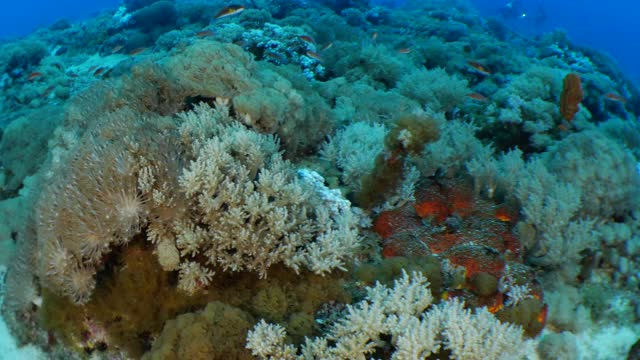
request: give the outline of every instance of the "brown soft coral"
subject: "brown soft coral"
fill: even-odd
[[[37,206],[37,229],[40,273],[42,285],[68,296],[78,303],[87,302],[94,288],[96,268],[103,262],[103,257],[110,252],[112,247],[127,243],[141,230],[146,221],[149,211],[147,199],[138,191],[138,175],[140,170],[139,147],[148,149],[147,161],[154,161],[152,154],[159,154],[158,147],[168,148],[163,144],[156,142],[152,144],[143,138],[162,127],[160,119],[154,124],[146,121],[134,122],[137,114],[124,109],[103,118],[102,126],[90,129],[77,148],[68,154],[67,162],[62,164],[55,162],[51,166],[49,183],[44,189]],[[126,132],[122,129],[127,129],[128,136],[117,136]]]

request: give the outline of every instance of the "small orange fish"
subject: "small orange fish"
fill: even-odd
[[[398,53],[403,54],[407,54],[411,53],[412,49],[410,48],[400,48],[402,49],[398,49]]]
[[[322,48],[321,51],[325,51],[329,49],[333,46],[333,42],[331,42],[329,43]]]
[[[29,81],[33,81],[43,76],[43,73],[36,71],[31,73],[27,76],[27,80]]]
[[[605,99],[624,104],[627,102],[626,98],[625,98],[620,95],[616,93],[611,92],[604,95],[604,97]]]
[[[310,50],[306,52],[306,55],[320,62],[324,61],[323,60],[321,56],[317,53],[313,51]]]
[[[503,222],[510,222],[512,221],[514,217],[508,210],[503,207],[500,207],[496,209],[495,214],[495,218],[500,221]]]
[[[244,48],[246,45],[247,47],[247,42],[244,40],[238,40],[233,42],[234,44]]]
[[[214,35],[214,32],[211,30],[204,30],[196,33],[195,36],[201,38],[210,37]]]
[[[539,323],[544,325],[546,322],[547,317],[548,313],[548,305],[546,304],[545,303],[542,309],[538,315],[536,319]]]
[[[471,98],[471,99],[486,103],[489,102],[489,99],[480,93],[474,92],[472,93],[467,94],[467,97]]]
[[[301,35],[303,36],[298,36],[299,39],[309,44],[314,45],[316,44],[315,40],[310,36],[306,35]]]
[[[572,123],[564,119],[562,119],[561,123],[556,128],[562,132],[564,132],[568,131],[573,128],[573,127]]]
[[[94,76],[98,76],[102,74],[106,69],[107,71],[107,67],[99,67],[98,70],[97,68],[93,74]]]
[[[267,51],[264,53],[264,57],[268,60],[281,64],[285,64],[288,62],[287,61],[286,57],[281,54],[271,51]]]
[[[371,37],[372,41],[375,42],[378,37],[379,33],[378,35],[378,32],[373,32],[372,36]]]
[[[469,60],[468,62],[467,60],[467,64],[473,68],[478,72],[483,75],[490,75],[491,73],[484,65],[480,63],[475,61]]]
[[[498,293],[495,299],[493,299],[493,304],[489,305],[487,310],[491,313],[494,314],[500,310],[504,307],[504,303],[503,301],[504,297],[502,293],[498,292]]]
[[[43,94],[42,93],[42,98],[47,98],[50,94],[55,88],[55,85],[51,85],[46,89],[45,90]]]
[[[145,47],[141,47],[131,50],[128,54],[128,55],[133,56],[140,54],[146,51],[148,49]]]
[[[111,53],[114,54],[119,52],[125,47],[122,45],[118,45],[114,46],[111,50]]]
[[[225,17],[234,15],[239,13],[245,10],[245,7],[241,5],[230,5],[225,7],[218,12],[214,18],[219,19]]]

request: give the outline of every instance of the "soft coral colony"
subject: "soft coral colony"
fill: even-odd
[[[637,339],[640,239],[639,94],[603,54],[574,47],[558,31],[530,41],[514,35],[496,22],[480,18],[465,2],[413,1],[394,9],[372,6],[366,1],[253,0],[242,6],[221,3],[126,0],[121,8],[78,24],[61,22],[19,41],[2,44],[2,135],[0,147],[1,242],[17,243],[6,282],[2,313],[18,341],[36,344],[54,358],[237,359],[433,359],[554,359],[570,354],[589,359],[625,357]]]

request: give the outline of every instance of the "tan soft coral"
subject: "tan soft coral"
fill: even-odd
[[[94,291],[96,271],[104,266],[107,255],[139,234],[155,245],[159,262],[165,271],[178,271],[180,289],[192,294],[208,286],[215,271],[252,271],[264,276],[273,264],[282,263],[295,270],[306,267],[320,275],[346,266],[347,258],[358,246],[357,219],[345,199],[339,204],[322,196],[312,184],[300,180],[293,165],[282,158],[276,138],[250,130],[231,115],[225,101],[219,100],[215,109],[205,105],[197,106],[195,111],[181,114],[173,119],[156,116],[148,120],[127,109],[104,115],[85,135],[73,149],[50,169],[50,183],[44,190],[38,206],[38,231],[40,274],[43,285],[80,303],[86,302]]]
[[[278,68],[267,63],[255,63],[250,54],[238,46],[207,41],[200,41],[189,47],[183,52],[171,58],[163,67],[164,71],[175,82],[174,87],[182,93],[186,100],[201,98],[211,99],[218,98],[227,98],[242,121],[253,129],[264,134],[275,134],[279,136],[284,148],[289,151],[290,158],[317,145],[333,128],[334,116],[328,104],[306,79],[299,79],[300,74],[296,71]]]
[[[75,149],[69,153],[64,166],[53,164],[48,175],[49,184],[45,187],[37,205],[37,230],[41,279],[44,285],[62,292],[80,303],[85,302],[93,290],[95,269],[112,247],[127,243],[140,231],[146,222],[149,211],[146,197],[138,189],[138,173],[140,169],[140,160],[136,153],[139,149],[141,137],[151,125],[143,120],[132,127],[129,136],[118,136],[130,123],[136,114],[127,110],[121,110],[103,119],[105,123],[98,127],[90,130]]]
[[[252,316],[240,309],[221,302],[216,301],[208,304],[201,312],[183,314],[166,323],[160,336],[154,343],[152,349],[143,356],[144,360],[194,359],[210,360],[215,359],[252,359],[250,351],[244,348],[245,335],[254,323]]]

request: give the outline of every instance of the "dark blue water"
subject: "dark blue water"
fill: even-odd
[[[66,19],[73,20],[88,17],[97,12],[106,8],[114,8],[121,2],[117,0],[5,0],[0,1],[0,2],[0,38],[2,38],[25,35],[37,28],[47,26],[60,19]]]
[[[496,0],[470,0],[483,15],[498,17],[518,31],[530,34],[538,34],[558,28],[566,30],[570,38],[574,43],[598,49],[612,55],[629,77],[640,83],[640,27],[637,20],[640,15],[640,0],[567,0],[563,1],[553,0],[522,0],[518,1]],[[502,10],[508,2],[513,3],[525,16],[508,17]],[[539,21],[536,15],[541,12],[545,17]]]
[[[520,32],[533,35],[559,28],[566,30],[572,40],[578,44],[599,49],[612,55],[630,78],[640,84],[640,27],[637,20],[640,15],[640,0],[567,0],[563,1],[551,0],[470,0],[483,15],[496,16],[513,28]],[[0,38],[24,35],[39,27],[46,26],[61,18],[72,19],[83,18],[108,7],[116,7],[120,0],[90,0],[86,1],[70,0],[2,0],[0,4]],[[499,10],[510,2],[514,2],[519,11],[527,16],[509,17]],[[541,10],[545,18],[539,17]]]

